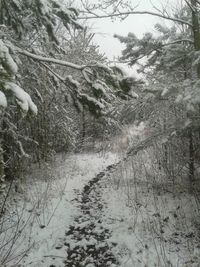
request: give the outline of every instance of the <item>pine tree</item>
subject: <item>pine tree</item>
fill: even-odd
[[[154,95],[154,107],[145,118],[147,119],[154,118],[155,122],[156,107],[158,119],[163,117],[161,125],[165,127],[159,131],[165,131],[170,129],[168,139],[168,144],[164,144],[163,148],[165,152],[165,166],[167,161],[168,153],[170,142],[179,142],[170,136],[175,132],[179,139],[187,138],[188,148],[181,148],[186,150],[188,155],[187,159],[190,181],[194,180],[195,160],[195,147],[198,139],[199,123],[198,115],[199,111],[198,106],[199,99],[198,80],[198,64],[195,60],[196,51],[195,40],[195,35],[189,27],[176,27],[176,23],[171,29],[158,24],[155,27],[160,34],[156,37],[147,32],[141,39],[137,38],[134,34],[130,34],[126,37],[116,36],[120,41],[126,45],[126,48],[122,51],[122,55],[121,59],[131,65],[137,64],[140,59],[145,59],[143,63],[139,62],[140,66],[140,71],[144,73],[149,81],[144,94],[150,95]],[[189,16],[191,15],[189,9],[185,7],[180,13]],[[162,115],[161,109],[165,113]],[[162,102],[161,106],[158,102]]]

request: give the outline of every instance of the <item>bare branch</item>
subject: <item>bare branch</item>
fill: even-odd
[[[97,19],[106,18],[121,17],[131,15],[149,15],[162,18],[168,20],[183,24],[192,27],[192,24],[189,22],[178,18],[172,17],[167,16],[162,14],[157,13],[148,11],[129,11],[127,12],[122,12],[113,14],[103,15],[96,15],[85,17],[79,17],[78,19],[82,20],[85,19]]]
[[[173,41],[169,43],[164,44],[161,46],[166,46],[176,44],[176,43],[187,42],[193,44],[194,44],[194,41],[190,39],[179,39],[174,41]]]
[[[86,65],[79,65],[69,62],[53,58],[40,56],[21,49],[17,49],[17,52],[23,55],[38,61],[45,62],[47,62],[60,65],[64,66],[78,70],[82,71],[82,70],[86,68]]]
[[[42,65],[50,72],[58,79],[62,82],[64,83],[65,81],[66,80],[54,71],[46,64],[42,62],[40,64]]]
[[[193,5],[186,0],[185,1],[186,3],[193,13],[194,11],[195,13],[195,9]]]

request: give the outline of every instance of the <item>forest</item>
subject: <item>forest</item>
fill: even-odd
[[[169,267],[200,267],[200,86],[200,0],[152,0],[147,1],[124,0],[0,0],[0,267]],[[94,21],[110,21],[115,25],[116,21],[125,22],[130,16],[133,20],[137,17],[158,19],[153,31],[147,31],[140,35],[133,31],[122,35],[116,26],[113,38],[122,48],[118,58],[111,59],[101,48],[96,39],[97,31],[92,26]],[[115,49],[114,41],[109,46],[110,52]],[[146,1],[150,6],[145,8]]]

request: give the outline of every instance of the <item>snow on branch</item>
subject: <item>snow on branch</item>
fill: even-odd
[[[154,48],[147,51],[137,57],[134,58],[130,60],[125,60],[127,61],[123,60],[119,61],[121,63],[127,63],[131,64],[131,65],[136,63],[138,61],[144,58],[144,57],[148,57],[149,56],[160,49],[165,47],[177,44],[184,43],[194,44],[194,41],[188,38],[186,40],[186,38],[184,39],[178,39],[170,42],[164,43],[159,42]],[[121,36],[115,34],[114,37],[119,39],[120,41],[121,37]]]
[[[26,112],[28,112],[29,108],[33,113],[37,114],[37,108],[35,104],[33,102],[29,94],[27,93],[20,87],[16,84],[12,82],[6,82],[5,85],[5,89],[7,90],[11,90],[15,96],[18,104],[21,108],[23,110]]]
[[[6,97],[4,93],[0,91],[0,106],[4,108],[8,107],[7,106],[7,101]]]
[[[91,69],[101,69],[107,72],[108,73],[112,73],[112,71],[110,68],[103,64],[98,63],[91,65],[80,65],[66,61],[54,58],[41,56],[42,55],[37,55],[22,49],[17,48],[16,51],[22,55],[26,56],[35,60],[42,62],[51,63],[64,66],[75,69],[81,71],[84,77],[88,83],[91,83],[90,79],[88,75],[88,74],[92,75],[92,73]],[[47,67],[49,69],[49,66],[45,65],[45,67]],[[50,70],[52,73],[53,71]]]
[[[86,65],[79,65],[66,61],[53,58],[40,56],[21,49],[17,49],[17,52],[23,55],[38,61],[51,63],[60,65],[68,67],[82,71],[83,70],[86,68]]]
[[[99,15],[95,15],[84,17],[80,17],[77,19],[95,19],[108,18],[119,17],[131,15],[149,15],[162,18],[168,20],[176,22],[184,25],[188,25],[188,26],[192,27],[192,24],[190,22],[174,17],[166,16],[166,15],[148,11],[129,11],[125,12],[121,12],[112,14]]]
[[[37,114],[37,108],[35,104],[33,102],[29,94],[25,92],[22,88],[13,82],[10,82],[15,80],[15,77],[18,71],[18,67],[16,63],[10,54],[9,47],[0,38],[0,76],[3,77],[1,85],[3,91],[0,91],[0,105],[1,107],[6,108],[8,103],[6,94],[6,90],[10,90],[14,95],[16,97],[16,101],[21,108],[26,112],[30,109],[33,113]]]
[[[170,128],[165,132],[156,132],[152,135],[143,140],[137,145],[130,146],[126,154],[126,155],[123,160],[127,160],[126,159],[135,155],[142,150],[143,150],[151,146],[157,141],[164,138],[164,139],[168,139],[172,137],[173,134],[178,132],[179,131],[175,128]]]
[[[17,65],[11,56],[7,47],[1,39],[0,40],[0,66],[4,68],[3,69],[7,72],[12,76],[13,76],[17,73],[18,69]]]

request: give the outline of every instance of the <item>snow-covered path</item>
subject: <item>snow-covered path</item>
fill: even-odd
[[[41,181],[42,173],[34,171],[34,176],[29,177],[26,184],[24,184],[25,192],[22,196],[19,194],[20,199],[17,202],[17,213],[15,206],[13,209],[13,214],[12,218],[19,213],[23,208],[23,216],[20,227],[24,229],[17,239],[12,249],[12,254],[9,258],[9,262],[5,262],[5,266],[18,266],[45,267],[54,266],[58,267],[65,266],[64,261],[67,257],[66,248],[63,241],[65,236],[65,232],[73,222],[75,218],[79,217],[82,212],[77,201],[77,193],[83,191],[88,183],[92,179],[109,165],[118,161],[118,157],[114,154],[109,153],[101,157],[97,154],[80,154],[69,156],[61,163],[57,163],[50,167],[49,172],[54,179],[49,183],[47,179]],[[27,251],[26,256],[22,258],[16,256],[21,254],[23,251]],[[36,198],[40,196],[40,201]]]
[[[186,189],[166,182],[166,176],[145,176],[143,164],[151,167],[152,161],[144,155],[144,161],[142,157],[126,161],[120,161],[119,157],[114,154],[109,153],[100,158],[98,154],[80,154],[67,156],[65,160],[49,166],[49,177],[46,172],[48,168],[44,165],[45,175],[41,171],[34,170],[34,176],[29,175],[24,191],[16,202],[15,209],[9,213],[14,224],[20,217],[19,226],[5,232],[4,244],[7,236],[12,241],[12,232],[16,239],[8,258],[3,267],[92,267],[173,267],[177,266],[184,267],[199,267],[200,258],[199,233],[199,214],[196,210],[197,206],[195,196],[191,195]],[[4,256],[8,250],[5,245],[6,250],[0,252]],[[20,254],[26,250],[26,255],[20,258]]]
[[[67,247],[67,258],[65,261],[67,267],[110,267],[119,266],[116,258],[111,249],[117,244],[108,241],[111,236],[111,231],[104,222],[103,217],[103,209],[105,209],[105,203],[101,197],[103,189],[103,186],[105,186],[105,182],[102,182],[102,178],[106,176],[107,172],[109,172],[116,167],[116,163],[108,166],[105,171],[103,171],[98,174],[90,181],[84,187],[83,192],[79,195],[79,199],[76,200],[79,204],[79,207],[82,213],[79,217],[76,218],[74,223],[70,225],[69,229],[66,233],[66,237],[65,244]]]

